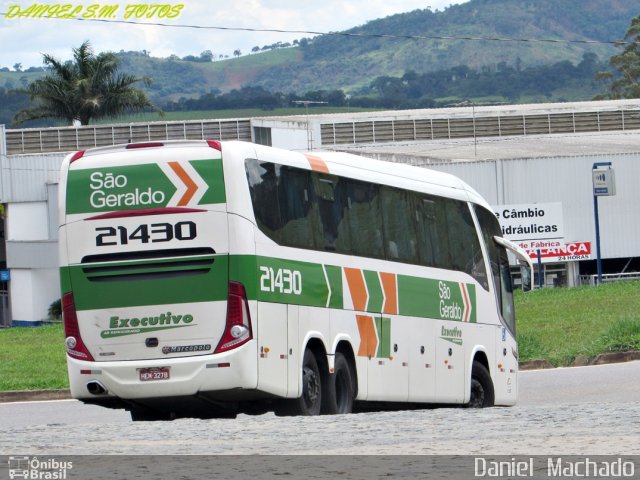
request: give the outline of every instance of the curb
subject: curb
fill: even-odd
[[[623,363],[633,361],[640,360],[640,351],[632,351],[628,352],[615,352],[600,354],[592,358],[581,356],[577,357],[574,362],[570,367],[601,365],[619,363]],[[519,370],[525,370],[552,369],[556,367],[546,360],[533,360],[519,363]]]
[[[35,390],[13,391],[0,392],[0,403],[8,403],[34,401],[44,401],[72,399],[69,389],[61,389],[59,390]],[[605,365],[603,364],[623,363],[633,361],[640,360],[640,351],[632,351],[630,352],[616,352],[601,354],[591,359],[581,358],[577,358],[572,366]],[[533,361],[522,362],[518,365],[520,370],[528,370],[551,369],[555,368],[551,363],[545,360],[531,360]]]
[[[33,390],[0,392],[0,403],[7,403],[31,401],[41,401],[60,400],[71,399],[70,390],[66,389],[60,390]]]

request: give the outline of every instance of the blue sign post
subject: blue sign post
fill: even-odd
[[[602,282],[602,266],[600,242],[598,200],[598,196],[610,196],[615,195],[615,183],[614,170],[611,168],[612,162],[598,162],[593,164],[592,170],[594,209],[595,234],[596,244],[597,268],[597,283],[599,286]],[[599,167],[607,167],[605,170]]]
[[[0,282],[9,282],[10,280],[10,270],[8,269],[0,269]]]

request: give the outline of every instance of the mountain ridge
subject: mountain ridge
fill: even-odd
[[[416,10],[374,20],[348,30],[301,40],[299,46],[276,49],[213,62],[198,62],[182,60],[175,56],[164,58],[151,57],[145,52],[119,52],[122,70],[137,76],[150,76],[154,82],[147,91],[155,102],[161,104],[181,98],[195,98],[207,93],[226,92],[246,86],[257,86],[273,92],[303,93],[315,90],[341,89],[348,93],[367,94],[375,78],[387,76],[401,77],[408,72],[420,74],[464,65],[474,69],[499,69],[502,64],[521,70],[529,66],[568,61],[578,64],[585,54],[597,54],[599,61],[605,61],[618,50],[610,43],[578,43],[585,41],[610,42],[623,38],[632,18],[640,13],[636,0],[487,0],[471,0],[466,3],[451,6],[442,11]],[[40,76],[42,72],[0,72],[0,88],[15,89]],[[489,37],[503,40],[482,40]]]

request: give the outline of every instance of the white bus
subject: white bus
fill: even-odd
[[[60,187],[60,257],[63,312],[70,384],[73,397],[88,403],[130,410],[133,420],[231,416],[273,410],[278,414],[349,413],[356,402],[396,402],[454,404],[475,406],[512,405],[516,402],[518,361],[512,291],[507,249],[526,262],[526,253],[502,239],[499,224],[487,203],[469,186],[449,174],[342,153],[292,152],[243,142],[186,141],[124,145],[77,152],[64,159]]]

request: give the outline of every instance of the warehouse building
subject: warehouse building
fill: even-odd
[[[459,108],[366,113],[179,122],[12,130],[0,125],[0,201],[4,208],[0,226],[4,239],[0,247],[0,324],[34,325],[46,318],[49,305],[59,297],[57,250],[57,186],[61,161],[68,152],[91,147],[141,141],[175,139],[236,139],[296,150],[339,150],[390,161],[408,163],[453,173],[478,190],[496,209],[512,219],[502,227],[511,230],[541,229],[551,221],[556,229],[554,238],[522,239],[534,255],[540,253],[543,283],[549,286],[592,282],[595,271],[595,241],[592,165],[610,163],[615,175],[616,195],[598,198],[603,265],[605,273],[625,277],[639,276],[640,245],[635,239],[640,237],[640,192],[635,185],[640,177],[640,103],[634,100],[535,105],[486,107],[472,106]]]

